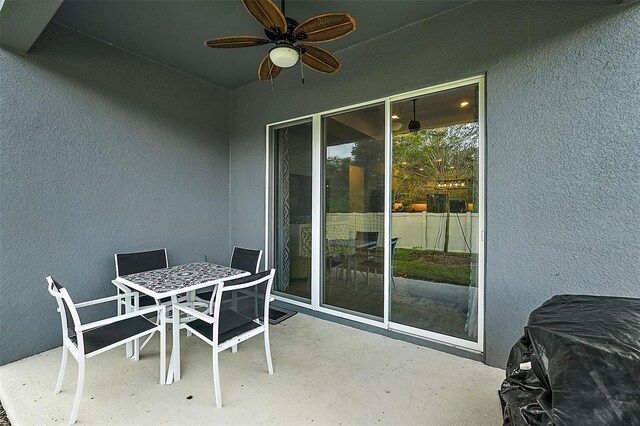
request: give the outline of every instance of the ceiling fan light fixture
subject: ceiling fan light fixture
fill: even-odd
[[[421,128],[421,124],[420,122],[416,120],[416,111],[415,113],[417,99],[412,99],[413,105],[413,118],[414,119],[409,122],[408,127],[409,132],[416,132],[420,130]]]
[[[299,53],[297,49],[291,46],[285,45],[279,45],[270,50],[269,55],[272,62],[277,66],[282,68],[286,68],[294,66],[297,62],[299,58]]]
[[[408,125],[409,132],[415,132],[419,131],[421,127],[421,123],[420,122],[415,120],[411,120]]]

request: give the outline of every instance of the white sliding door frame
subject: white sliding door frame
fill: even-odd
[[[486,140],[485,75],[480,75],[468,78],[396,95],[360,103],[266,125],[265,211],[265,260],[267,269],[273,266],[273,226],[275,217],[273,196],[275,186],[273,170],[274,164],[272,139],[273,131],[280,128],[311,121],[312,125],[312,217],[311,303],[297,299],[283,293],[275,292],[274,297],[285,302],[342,318],[452,346],[474,352],[482,353],[484,348],[485,292],[485,230],[486,194],[485,190],[486,162],[485,158]],[[391,279],[391,240],[392,150],[391,103],[472,84],[478,84],[479,163],[479,229],[476,237],[478,241],[478,311],[477,316],[478,338],[475,342],[401,324],[390,321]],[[321,304],[324,267],[323,255],[324,203],[324,162],[325,150],[322,131],[322,121],[323,117],[371,106],[384,103],[385,113],[385,158],[384,265],[384,316],[382,321],[369,316]]]

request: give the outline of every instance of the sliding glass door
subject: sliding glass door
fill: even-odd
[[[392,282],[390,306],[390,321],[412,327],[471,341],[477,340],[478,293],[479,171],[479,155],[478,84],[473,84],[391,102],[393,136],[392,179]]]
[[[480,76],[314,115],[268,127],[267,217],[268,265],[277,268],[275,293],[289,302],[332,315],[477,351],[483,351],[484,269],[484,78]]]
[[[311,198],[312,190],[312,125],[310,121],[273,129],[272,136],[273,150],[274,204],[274,255],[273,259],[276,272],[274,291],[309,301],[311,297],[311,243],[312,207]]]
[[[385,112],[384,103],[355,110],[322,117],[322,130],[324,154],[324,230],[322,238],[324,245],[324,268],[322,292],[322,304],[382,319],[384,307],[384,290],[382,280],[369,281],[365,271],[365,266],[383,253],[385,237],[384,230]]]

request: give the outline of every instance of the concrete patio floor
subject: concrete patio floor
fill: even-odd
[[[352,425],[361,424],[417,425],[499,425],[502,421],[497,391],[504,376],[504,371],[473,361],[304,315],[299,314],[271,328],[271,343],[275,375],[267,374],[262,337],[255,338],[241,344],[236,355],[226,350],[220,357],[223,408],[215,409],[210,348],[196,337],[182,336],[182,381],[162,387],[158,383],[159,365],[157,336],[144,348],[139,362],[124,359],[124,348],[110,351],[88,360],[84,392],[77,424],[153,424],[184,425],[217,424]],[[71,356],[61,394],[54,395],[53,391],[61,357],[61,347],[0,367],[0,398],[13,425],[67,424],[73,400],[77,367]]]

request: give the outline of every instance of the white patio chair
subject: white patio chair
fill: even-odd
[[[154,250],[124,253],[117,253],[114,255],[115,261],[116,277],[159,269],[168,268],[168,258],[166,248]],[[141,307],[147,307],[162,304],[170,308],[171,302],[170,298],[157,300],[148,295],[142,294],[115,280],[111,280],[117,289],[117,294],[138,294],[137,304],[132,303],[136,298],[128,298],[122,299],[118,306],[118,315],[122,314],[122,307],[125,313],[136,311]],[[152,336],[151,335],[140,345],[138,339],[134,343],[141,351],[146,345]],[[132,352],[131,343],[126,344],[126,356],[131,358]],[[159,319],[156,319],[156,323],[159,324]]]
[[[235,246],[233,250],[230,262],[230,267],[248,272],[252,274],[257,273],[262,255],[262,250],[248,249]],[[196,294],[196,300],[210,304],[212,298],[214,294],[214,290],[212,289],[207,291],[203,291]],[[208,313],[212,313],[210,309]]]
[[[185,329],[201,339],[212,347],[214,384],[216,405],[219,409],[222,405],[220,385],[218,353],[259,334],[263,333],[267,365],[269,374],[273,374],[273,370],[269,339],[269,306],[271,299],[271,291],[275,269],[266,271],[218,284],[211,302],[213,315],[198,311],[185,304],[173,304],[174,331],[173,336],[174,351],[180,351],[180,338],[178,329]],[[232,303],[223,296],[239,291],[243,293],[237,304]],[[171,367],[177,381],[180,377],[179,354]],[[178,320],[181,312],[195,319],[182,323]],[[251,298],[245,296],[253,293]]]
[[[384,269],[384,257],[383,259],[384,252],[374,252],[374,256],[370,259],[364,260],[357,265],[358,271],[364,276],[366,270],[366,282],[369,286],[369,275],[371,270],[382,279],[382,273]],[[396,287],[395,281],[393,275],[393,265],[395,257],[397,242],[398,244],[399,237],[393,237],[391,240],[391,279],[394,290]]]
[[[63,341],[62,361],[55,389],[56,394],[60,392],[66,368],[68,352],[78,361],[78,375],[76,393],[69,421],[70,426],[76,421],[83,390],[85,371],[85,360],[99,354],[145,336],[148,334],[153,335],[156,331],[160,333],[160,385],[165,383],[166,358],[165,319],[165,306],[154,306],[134,312],[85,324],[81,324],[77,309],[112,301],[120,302],[124,298],[137,297],[137,294],[130,294],[118,295],[75,304],[64,287],[48,275],[47,280],[49,293],[56,298],[61,318]],[[144,315],[155,313],[160,319],[160,324],[149,321]],[[136,347],[135,360],[139,360],[139,351]]]

